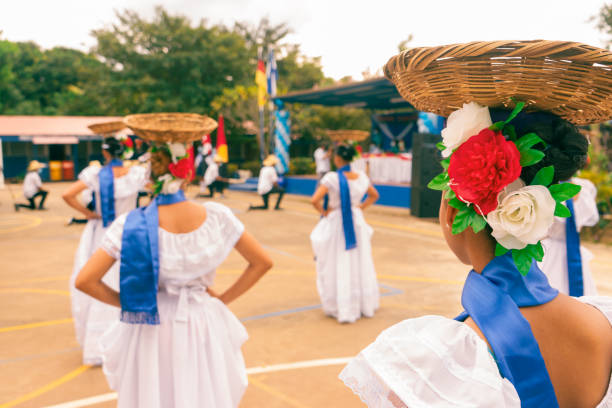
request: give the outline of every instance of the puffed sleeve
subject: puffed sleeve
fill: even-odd
[[[585,226],[594,226],[599,220],[599,214],[596,200],[597,190],[594,184],[590,180],[579,178],[572,178],[572,182],[581,186],[581,190],[578,196],[574,201],[574,206],[577,228],[580,229]]]
[[[462,323],[439,316],[425,316],[403,321],[382,332],[376,340],[353,358],[340,374],[340,379],[349,387],[371,408],[415,408],[480,407],[520,408],[520,400],[513,385],[501,376],[485,342],[481,339],[467,326]]]
[[[78,179],[86,184],[88,188],[95,191],[99,189],[99,184],[98,175],[101,168],[100,166],[88,166],[79,173]]]
[[[111,225],[106,229],[105,235],[101,244],[101,248],[106,252],[112,257],[116,259],[120,259],[121,248],[122,240],[122,234],[126,218],[129,213],[125,213],[115,219]]]
[[[243,234],[245,229],[243,224],[229,208],[222,204],[211,202],[204,204],[208,211],[208,216],[215,218],[218,228],[220,228],[223,242],[228,254]],[[226,254],[223,258],[227,256]]]
[[[338,190],[338,176],[336,172],[328,172],[321,180],[320,184],[324,186],[329,190]]]

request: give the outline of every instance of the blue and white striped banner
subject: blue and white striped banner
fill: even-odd
[[[275,112],[275,154],[279,159],[279,163],[276,167],[278,173],[282,175],[287,173],[289,170],[289,146],[291,142],[290,133],[290,125],[289,110],[280,109]]]

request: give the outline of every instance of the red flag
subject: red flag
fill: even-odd
[[[219,115],[218,121],[217,136],[217,144],[216,142],[217,153],[223,160],[226,164],[229,160],[228,155],[228,148],[225,135],[224,128],[224,120],[222,115]]]

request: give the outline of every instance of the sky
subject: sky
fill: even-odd
[[[597,30],[593,21],[589,21],[604,4],[604,0],[528,0],[497,1],[493,0],[352,0],[156,0],[0,0],[0,27],[2,38],[14,41],[34,41],[45,48],[62,45],[87,51],[94,43],[90,31],[115,22],[115,10],[130,9],[151,17],[155,5],[163,5],[167,10],[187,16],[196,22],[203,18],[212,24],[221,23],[232,26],[236,21],[258,22],[262,17],[268,17],[274,24],[285,22],[294,30],[287,38],[287,42],[300,44],[303,54],[312,57],[321,57],[324,74],[335,79],[348,76],[361,80],[363,71],[376,72],[398,51],[397,45],[409,36],[414,36],[409,46],[431,46],[481,40],[520,40],[539,39],[576,41],[602,47],[607,36]]]

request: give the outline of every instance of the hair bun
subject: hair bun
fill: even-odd
[[[108,137],[104,139],[103,144],[103,150],[107,151],[110,155],[114,157],[118,157],[123,153],[124,149],[124,145],[118,140],[114,137]]]
[[[340,144],[336,149],[336,154],[345,161],[347,162],[351,162],[356,154],[356,150],[352,145],[344,144]]]

